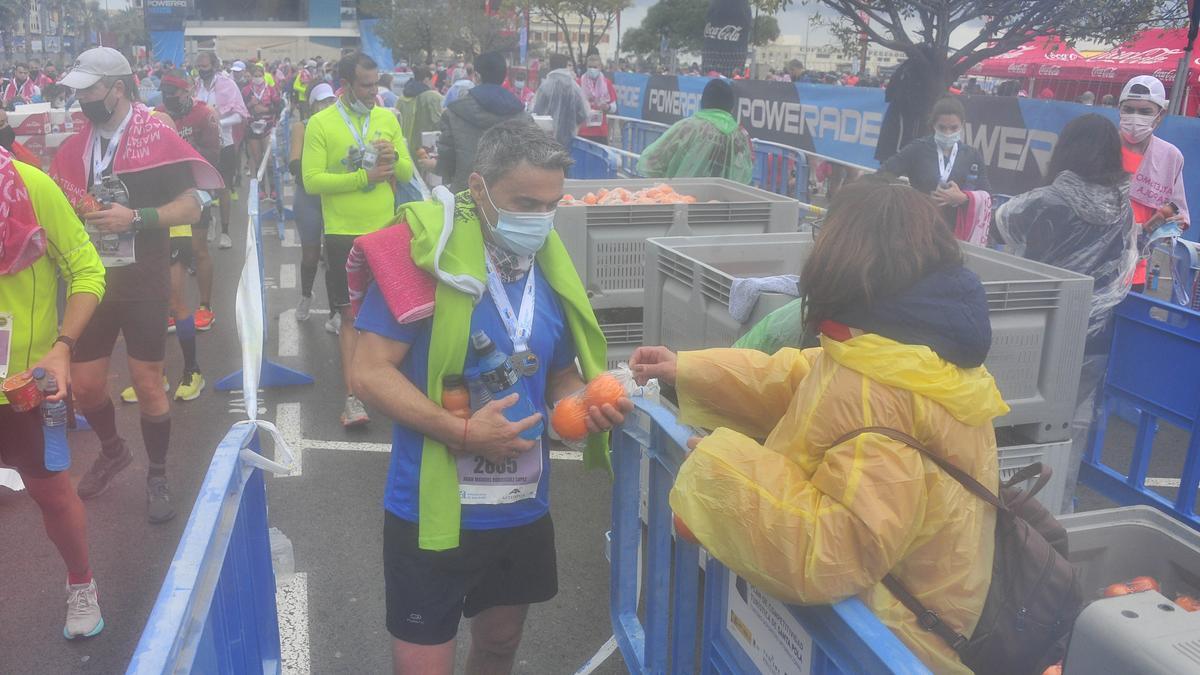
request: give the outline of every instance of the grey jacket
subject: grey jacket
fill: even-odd
[[[479,140],[486,130],[497,124],[513,119],[531,119],[518,99],[501,86],[485,84],[475,87],[447,106],[440,120],[441,133],[437,143],[438,161],[436,173],[456,192],[467,189],[468,178],[473,170],[476,151]]]

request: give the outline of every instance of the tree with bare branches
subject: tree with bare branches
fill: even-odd
[[[619,12],[631,6],[633,0],[529,0],[521,6],[555,25],[557,31],[565,35],[566,52],[573,66],[577,68],[584,63],[587,53],[598,45],[613,25]],[[583,39],[578,39],[581,33]]]

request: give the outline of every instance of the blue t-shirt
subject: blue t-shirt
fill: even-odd
[[[530,347],[543,365],[536,374],[525,379],[535,408],[541,413],[548,429],[549,421],[546,400],[546,381],[550,373],[573,365],[576,352],[559,300],[539,270],[535,282],[536,303]],[[428,361],[432,319],[401,325],[394,318],[376,284],[371,284],[355,323],[355,327],[411,346],[400,368],[402,374],[427,395]],[[394,423],[392,451],[383,506],[398,517],[413,522],[419,519],[419,491],[420,467],[424,437],[421,433]],[[549,437],[542,437],[543,469],[535,498],[504,505],[463,505],[462,510],[462,529],[495,529],[513,527],[533,522],[549,512],[548,485],[550,470]],[[483,330],[500,350],[512,355],[514,346],[488,293],[473,309],[470,332]],[[519,309],[525,283],[524,278],[504,285],[515,312]],[[479,358],[469,346],[465,367],[476,365]],[[463,334],[460,339],[469,344],[470,334]]]

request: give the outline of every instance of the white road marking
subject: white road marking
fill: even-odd
[[[392,448],[391,443],[354,442],[317,440],[309,439],[300,439],[299,443],[306,449],[319,450],[335,450],[344,451],[367,452],[390,453]]]
[[[311,674],[308,604],[307,573],[295,573],[289,581],[277,586],[276,600],[279,626],[282,668],[283,675],[307,675]]]
[[[581,451],[564,451],[550,450],[550,459],[574,461],[582,461],[583,457]]]
[[[278,342],[278,356],[283,357],[294,357],[299,355],[300,347],[300,338],[298,326],[295,316],[295,308],[283,311],[280,315],[276,331]]]
[[[281,245],[286,248],[292,248],[299,247],[300,243],[298,240],[296,230],[291,228],[285,228],[284,237]]]
[[[576,671],[576,675],[588,675],[605,662],[617,649],[617,642],[615,636],[608,639],[600,648],[596,654],[592,657]]]
[[[294,289],[296,286],[296,265],[292,263],[287,263],[280,266],[279,285],[280,289]]]
[[[1145,486],[1150,487],[1159,487],[1178,488],[1180,485],[1180,479],[1162,478],[1147,477],[1145,481]]]

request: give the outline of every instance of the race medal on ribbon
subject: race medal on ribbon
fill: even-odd
[[[531,351],[526,350],[515,353],[511,358],[511,363],[515,371],[523,377],[530,377],[536,374],[539,368],[539,358]]]

